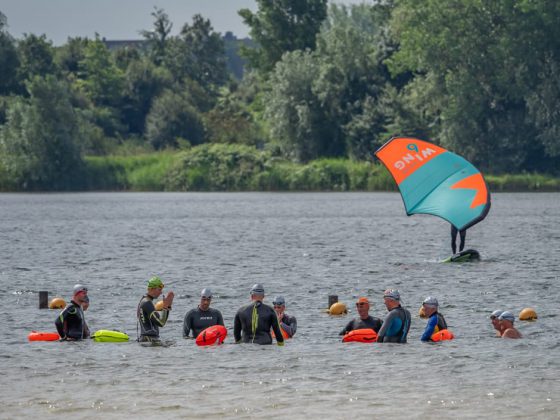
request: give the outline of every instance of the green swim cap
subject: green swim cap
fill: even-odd
[[[150,288],[163,288],[164,286],[164,285],[162,281],[158,276],[153,276],[148,282],[147,287]]]

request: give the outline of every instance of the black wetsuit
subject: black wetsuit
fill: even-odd
[[[144,295],[138,305],[137,312],[137,316],[140,327],[140,333],[138,339],[140,342],[159,341],[159,328],[164,326],[168,320],[169,310],[162,310],[160,316],[153,303],[153,298],[149,295]]]
[[[222,315],[220,311],[209,307],[207,311],[203,311],[198,307],[189,311],[185,316],[183,326],[183,336],[188,337],[191,330],[194,338],[198,336],[200,332],[209,327],[215,325],[220,325],[224,326],[224,323]]]
[[[378,333],[377,343],[407,343],[407,335],[410,327],[411,313],[406,309],[399,306],[392,309],[384,320],[381,328]]]
[[[283,313],[281,319],[279,319],[280,325],[282,329],[286,332],[289,337],[294,337],[292,336],[296,333],[297,327],[297,321],[295,317],[287,315],[286,313]]]
[[[465,244],[466,233],[466,229],[460,230],[460,231],[453,225],[451,225],[451,245],[453,254],[457,253],[456,252],[456,238],[458,233],[459,233],[460,239],[459,252],[463,251]]]
[[[84,313],[81,307],[78,303],[72,301],[64,310],[63,309],[55,321],[55,325],[62,340],[80,340],[85,338],[89,338],[90,334],[89,329],[86,322]]]
[[[270,306],[264,304],[260,301],[255,301],[240,308],[235,316],[234,323],[234,337],[236,343],[242,342],[246,343],[265,344],[272,344],[271,328],[274,332],[278,345],[284,345],[284,340],[276,313]]]
[[[377,333],[380,329],[382,325],[382,321],[378,318],[373,317],[369,316],[365,319],[355,318],[349,322],[339,334],[340,335],[344,335],[351,331],[359,329],[373,329]]]

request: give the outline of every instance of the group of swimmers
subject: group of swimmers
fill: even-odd
[[[511,338],[515,339],[522,338],[521,334],[514,326],[515,316],[509,311],[495,310],[490,316],[491,321],[493,326],[496,331],[496,336],[504,338]]]
[[[285,339],[293,337],[297,329],[297,319],[285,312],[286,302],[282,296],[274,297],[273,308],[263,303],[265,295],[264,288],[261,284],[254,284],[250,291],[251,302],[241,307],[235,315],[233,332],[235,343],[272,344],[274,337],[278,345],[283,345]],[[361,297],[355,302],[359,317],[353,319],[341,330],[340,335],[345,335],[354,330],[371,329],[375,331],[378,343],[406,343],[411,321],[411,313],[401,306],[400,292],[395,289],[389,289],[384,292],[383,297],[388,313],[383,321],[369,315],[370,303],[367,297]],[[141,299],[137,308],[138,330],[138,342],[160,342],[159,329],[165,326],[172,308],[174,294],[171,290],[158,304],[153,303],[163,292],[164,284],[160,278],[155,276],[148,281],[147,292]],[[79,284],[74,287],[72,300],[61,312],[54,323],[62,340],[79,340],[91,337],[86,321],[84,313],[89,305],[88,288]],[[183,337],[188,338],[196,338],[203,330],[215,325],[224,325],[223,317],[220,311],[211,307],[212,293],[210,289],[204,288],[201,293],[200,305],[186,313],[183,324]],[[448,328],[444,315],[438,312],[439,304],[435,297],[429,296],[423,302],[420,311],[420,316],[428,319],[421,341],[431,342],[433,334]],[[515,318],[510,311],[494,311],[490,317],[498,336],[505,338],[521,338],[521,334],[513,325]]]

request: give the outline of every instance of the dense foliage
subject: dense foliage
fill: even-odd
[[[0,189],[16,190],[115,188],[200,190],[281,189],[370,189],[372,173],[385,179],[377,164],[370,165],[373,152],[393,135],[408,135],[435,141],[470,160],[483,171],[492,174],[541,172],[560,175],[560,3],[552,0],[449,0],[383,0],[349,6],[328,5],[326,0],[257,0],[258,11],[240,10],[253,40],[237,40],[230,32],[223,38],[204,17],[197,15],[181,26],[178,35],[171,35],[172,21],[163,9],[153,9],[153,27],[142,31],[143,42],[119,47],[97,36],[93,39],[71,38],[62,46],[54,46],[44,35],[28,34],[15,40],[8,31],[9,18],[0,13]],[[241,58],[226,62],[240,46],[247,65],[241,72]],[[348,159],[363,163],[369,169],[348,171]],[[143,182],[131,184],[131,173]]]

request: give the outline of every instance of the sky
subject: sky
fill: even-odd
[[[239,38],[247,37],[249,29],[244,25],[237,11],[245,7],[253,11],[257,10],[256,0],[0,0],[0,11],[7,17],[8,31],[12,36],[18,39],[25,33],[39,35],[43,34],[57,46],[65,43],[68,37],[83,37],[94,38],[96,31],[103,38],[111,40],[141,39],[139,30],[148,30],[152,29],[154,6],[164,9],[173,23],[172,34],[177,34],[184,23],[192,23],[192,16],[198,13],[210,20],[215,31],[223,33],[230,31]],[[336,3],[359,3],[359,0],[337,0]]]

